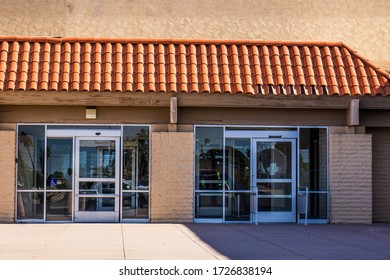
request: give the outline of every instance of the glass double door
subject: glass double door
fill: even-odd
[[[296,222],[296,205],[297,181],[296,138],[278,137],[279,138],[263,137],[253,137],[253,132],[243,137],[237,133],[233,135],[237,137],[227,137],[225,141],[225,179],[224,190],[223,194],[213,193],[216,196],[222,194],[224,198],[223,210],[223,220],[226,222],[244,222],[261,223],[284,222]],[[268,136],[268,133],[262,133]]]
[[[253,198],[252,203],[253,222],[265,223],[272,222],[296,222],[296,139],[270,139],[254,138],[252,141],[252,179],[251,186]]]
[[[120,164],[119,159],[119,137],[76,137],[75,170],[75,191],[74,195],[75,203],[75,213],[74,218],[75,222],[119,222],[119,168]]]

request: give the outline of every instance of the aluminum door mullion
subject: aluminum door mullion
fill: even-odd
[[[256,178],[255,183],[292,183],[295,181],[292,179],[257,179]]]
[[[79,175],[80,155],[80,142],[79,137],[74,137],[75,145],[74,157],[75,159],[75,166],[74,171],[75,169],[74,176],[74,221],[79,210],[79,205],[78,201],[79,195]]]
[[[116,178],[78,178],[78,181],[81,182],[116,182]]]

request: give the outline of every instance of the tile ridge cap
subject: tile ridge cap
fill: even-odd
[[[365,64],[372,68],[373,68],[374,71],[383,76],[390,82],[390,73],[385,72],[387,71],[382,70],[365,57],[361,55],[354,49],[348,45],[344,43],[342,43],[342,47],[343,47],[348,50],[351,54],[352,55],[358,59],[359,59]]]
[[[284,46],[282,45],[291,46],[343,46],[342,42],[320,41],[313,41],[275,40],[253,39],[213,39],[191,38],[145,38],[97,37],[60,37],[38,36],[0,36],[0,41],[24,41],[37,42],[60,43],[71,42],[88,43],[122,43],[167,44],[196,44],[235,45],[233,44],[242,45],[257,45]]]

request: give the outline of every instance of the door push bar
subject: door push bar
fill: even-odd
[[[303,214],[305,218],[304,219],[304,224],[307,225],[308,223],[308,187],[300,187],[298,193],[298,224],[300,224],[300,215]]]
[[[251,222],[255,224],[256,226],[258,223],[257,219],[258,207],[258,187],[256,186],[251,186]]]

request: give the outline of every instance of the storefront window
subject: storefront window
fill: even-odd
[[[209,127],[196,127],[195,168],[195,191],[196,189],[195,199],[196,209],[195,214],[195,218],[208,218],[221,219],[223,216],[223,160],[223,128]]]
[[[45,153],[44,147],[45,139],[45,127],[42,125],[29,126],[31,125],[23,125],[18,127],[18,155],[17,198],[17,219],[43,219],[44,213],[44,192],[42,192],[44,188],[44,175]]]
[[[48,138],[47,143],[47,189],[50,190],[68,189],[72,189],[73,184],[72,180],[73,168],[73,138]]]
[[[131,127],[123,127],[123,162],[122,201],[122,219],[147,219],[149,215],[149,127],[143,126],[135,126]]]
[[[300,187],[307,187],[309,191],[308,212],[308,219],[327,219],[327,139],[327,133],[325,128],[300,128],[300,148],[299,152],[300,168]]]
[[[17,197],[17,219],[44,219],[44,192],[18,192]]]
[[[18,133],[18,190],[42,190],[44,187],[44,157],[45,127],[40,125],[32,126],[25,125],[19,126]]]
[[[72,221],[72,192],[66,192],[46,192],[46,221]]]
[[[46,178],[46,221],[68,221],[72,220],[72,200],[73,178],[73,138],[47,138],[47,147]]]
[[[110,219],[117,221],[129,219],[149,220],[149,126],[120,126],[44,125],[27,125],[23,124],[18,126],[17,193],[16,219],[20,221],[36,220],[49,221],[80,221],[85,217],[96,217],[103,221]],[[119,152],[119,147],[123,147],[123,151]],[[123,167],[120,173],[119,166]]]
[[[250,151],[251,153],[250,138],[226,138],[226,156],[225,154],[226,161],[226,175],[225,177],[227,186],[227,190],[250,190]]]
[[[225,221],[250,221],[250,163],[251,143],[250,138],[226,138],[225,143],[225,217]]]
[[[211,221],[215,220],[229,222],[296,221],[297,215],[301,215],[302,190],[308,187],[308,218],[314,223],[324,223],[328,219],[327,158],[327,128],[288,128],[248,127],[200,126],[195,128],[195,219],[200,222],[204,220]]]
[[[223,128],[205,127],[200,127],[196,129],[196,155],[195,153],[196,161],[196,190],[222,190],[223,188]]]
[[[195,203],[196,205],[195,218],[220,219],[223,217],[223,192],[203,192],[197,191],[195,195]]]

